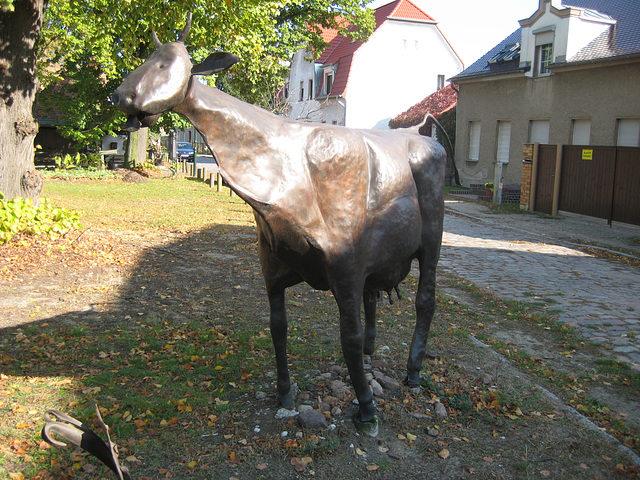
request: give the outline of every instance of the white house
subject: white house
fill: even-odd
[[[357,128],[387,129],[389,120],[445,85],[445,80],[463,71],[463,62],[439,29],[436,21],[408,0],[397,0],[375,10],[376,29],[366,42],[353,41],[327,28],[322,35],[329,45],[314,63],[310,50],[302,49],[293,56],[288,84],[287,99],[290,107],[289,116],[297,120],[329,123]]]

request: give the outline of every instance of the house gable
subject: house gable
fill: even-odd
[[[340,34],[334,29],[323,29],[323,38],[330,44],[316,61],[326,66],[333,65],[336,75],[331,89],[328,93],[322,85],[318,85],[318,96],[343,96],[346,92],[354,54],[367,42],[359,41],[354,41]],[[374,14],[375,26],[373,34],[386,22],[390,20],[418,22],[435,24],[435,20],[417,7],[409,0],[396,0],[377,9]]]

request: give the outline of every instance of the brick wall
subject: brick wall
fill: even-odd
[[[532,164],[533,160],[534,148],[534,144],[525,144],[523,150],[521,189],[520,201],[521,207],[526,210],[529,210],[529,205],[530,201]]]

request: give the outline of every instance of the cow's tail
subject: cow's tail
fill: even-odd
[[[451,161],[455,183],[459,186],[461,185],[453,151],[453,147],[449,136],[446,131],[435,117],[431,114],[427,113],[424,118],[421,124],[412,127],[412,130],[415,129],[415,133],[423,134],[419,132],[423,131],[423,127],[427,127],[430,122],[436,125],[436,126],[442,133],[445,139],[444,146],[448,157]]]

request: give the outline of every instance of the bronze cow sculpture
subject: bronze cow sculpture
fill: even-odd
[[[294,408],[287,362],[287,321],[285,311],[285,289],[304,281],[315,289],[331,291],[339,307],[341,347],[359,404],[355,420],[358,427],[373,436],[378,432],[372,392],[365,377],[363,354],[373,354],[374,348],[377,292],[392,290],[408,275],[413,258],[419,261],[420,276],[415,302],[417,318],[408,360],[406,384],[418,387],[435,303],[435,279],[443,226],[443,194],[446,153],[439,143],[414,131],[357,130],[334,125],[303,123],[285,119],[202,84],[193,75],[208,75],[224,70],[238,61],[238,57],[227,53],[214,53],[201,64],[193,67],[184,44],[191,22],[190,16],[178,41],[164,44],[153,34],[157,49],[143,64],[127,76],[112,97],[115,106],[129,115],[127,125],[131,129],[152,125],[162,113],[171,110],[185,116],[197,129],[212,152],[228,185],[253,208],[257,225],[260,260],[270,306],[270,327],[277,363],[277,396],[279,404],[286,408]],[[364,300],[365,319],[363,331],[360,309]]]

